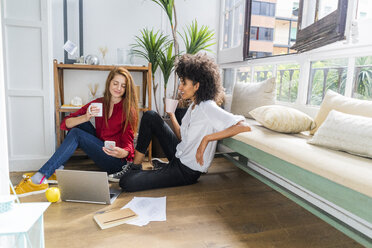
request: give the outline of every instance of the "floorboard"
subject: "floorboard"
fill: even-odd
[[[162,248],[166,247],[187,248],[202,248],[275,247],[328,248],[345,247],[352,248],[361,246],[331,226],[256,179],[236,167],[224,158],[215,158],[208,174],[202,176],[197,184],[189,186],[152,190],[134,193],[122,193],[112,206],[106,206],[91,204],[61,202],[53,203],[46,211],[44,217],[46,247],[113,247],[143,247]],[[134,197],[167,197],[167,222],[150,222],[147,226],[139,227],[126,224],[104,230],[100,230],[93,219],[93,214],[99,210],[122,207]],[[90,160],[81,157],[72,159],[65,165],[67,169],[97,170]],[[21,198],[23,202],[46,201],[44,194]],[[22,173],[11,173],[11,179],[14,184],[20,180]]]

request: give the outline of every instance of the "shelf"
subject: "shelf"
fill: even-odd
[[[105,71],[109,71],[116,67],[121,66],[131,71],[147,72],[148,71],[148,67],[144,65],[143,66],[135,65],[97,65],[77,64],[67,64],[59,63],[61,64],[57,64],[57,68],[65,69],[82,70],[88,70]]]
[[[64,70],[82,70],[105,71],[109,71],[118,66],[122,66],[131,72],[142,72],[142,102],[145,103],[147,102],[148,106],[139,105],[139,111],[146,111],[151,110],[152,97],[152,76],[151,63],[148,64],[148,66],[132,65],[97,65],[75,64],[68,64],[58,63],[57,60],[54,60],[54,80],[55,102],[55,116],[57,143],[57,147],[61,144],[64,138],[65,134],[60,128],[61,121],[65,114],[77,111],[81,107],[76,107],[67,104],[62,107],[65,103],[64,94]],[[149,152],[149,157],[151,157],[151,145],[150,143]]]

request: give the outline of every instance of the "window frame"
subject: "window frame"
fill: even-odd
[[[296,42],[291,48],[297,50],[297,52],[302,52],[307,51],[324,46],[326,45],[346,38],[345,34],[348,5],[348,0],[338,0],[338,5],[337,9],[319,20],[314,21],[312,24],[302,29],[303,23],[303,17],[304,9],[306,9],[305,1],[311,1],[309,0],[300,0],[299,9]]]
[[[239,46],[224,49],[222,46],[223,44],[224,27],[225,23],[224,21],[225,5],[225,1],[227,0],[221,0],[220,3],[220,13],[222,18],[220,18],[220,25],[219,23],[220,29],[219,40],[218,53],[217,60],[219,64],[239,61],[243,61],[244,59],[244,53],[246,44],[244,44],[248,41],[249,44],[249,34],[247,35],[246,25],[247,25],[247,12],[247,4],[252,0],[241,0],[241,4],[243,5],[244,11],[243,34],[242,41]],[[233,29],[234,26],[230,27]],[[235,8],[236,5],[232,7]],[[247,41],[247,36],[248,36],[248,40]],[[249,6],[249,10],[250,12],[250,8]]]

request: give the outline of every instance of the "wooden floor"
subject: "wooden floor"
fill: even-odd
[[[197,184],[189,186],[162,189],[133,193],[122,193],[112,206],[89,204],[60,202],[52,204],[47,210],[44,217],[46,247],[111,247],[162,248],[167,247],[184,248],[251,247],[255,248],[280,247],[313,248],[327,247],[331,248],[342,247],[348,248],[361,246],[340,232],[251,176],[237,168],[224,158],[216,158],[208,174],[202,176]],[[126,224],[104,230],[99,229],[92,217],[95,212],[105,209],[122,207],[135,196],[148,197],[167,197],[167,220],[163,222],[150,222],[147,226],[139,227]],[[80,169],[95,168],[89,164],[75,159],[67,164],[66,168]],[[22,202],[41,201],[46,201],[44,194],[21,198]],[[14,184],[20,179],[21,173],[11,173],[11,178]]]

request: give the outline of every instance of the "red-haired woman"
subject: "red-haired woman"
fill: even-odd
[[[100,167],[100,169],[109,173],[114,173],[121,170],[126,163],[133,160],[134,154],[134,149],[133,145],[134,135],[138,122],[138,106],[133,79],[128,70],[122,67],[117,67],[110,71],[106,81],[104,96],[93,101],[87,104],[77,111],[71,114],[64,119],[61,124],[61,130],[70,130],[63,142],[53,155],[34,175],[30,174],[25,174],[23,180],[19,183],[15,189],[16,193],[21,196],[44,192],[48,187],[47,181],[54,173],[56,169],[63,168],[63,165],[72,155],[78,146]],[[104,141],[115,141],[116,146],[111,149],[104,148]],[[101,111],[95,105],[90,107],[91,103],[102,103],[103,106],[102,117],[95,116]],[[95,118],[95,128],[90,122],[91,118]]]

